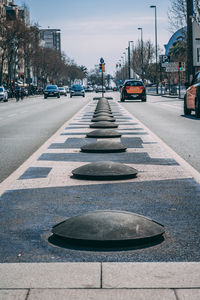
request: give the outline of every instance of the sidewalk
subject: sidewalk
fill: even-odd
[[[86,300],[91,299],[100,300],[104,299],[127,300],[138,300],[142,299],[155,300],[196,300],[200,299],[200,263],[189,263],[184,263],[40,263],[0,264],[0,299],[16,299],[20,300],[33,299],[41,299],[46,300],[53,299],[57,300],[62,299],[76,300],[77,299]]]
[[[200,181],[199,173],[188,167],[186,163],[169,149],[139,121],[133,117],[117,102],[111,101],[112,107],[119,125],[119,130],[123,135],[120,140],[127,145],[128,149],[126,153],[112,154],[84,154],[80,152],[80,147],[87,141],[86,134],[91,131],[89,124],[97,101],[93,101],[83,109],[68,122],[37,151],[13,174],[2,184],[0,230],[0,300],[18,299],[93,300],[193,300],[200,299],[199,225],[199,199]],[[117,209],[131,211],[147,216],[163,224],[166,229],[166,234],[163,242],[141,247],[133,247],[102,250],[61,246],[54,244],[50,242],[52,226],[68,217],[89,211],[100,209]],[[74,168],[84,164],[89,161],[96,161],[103,157],[106,160],[120,161],[131,165],[139,171],[138,177],[133,179],[106,182],[100,181],[77,180],[71,177],[71,172]]]

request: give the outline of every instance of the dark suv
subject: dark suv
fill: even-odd
[[[137,80],[131,79],[130,80],[126,80],[123,84],[123,85],[121,89],[121,99],[119,99],[123,102],[126,100],[131,99],[133,100],[140,99],[143,101],[141,102],[146,102],[146,89],[142,81],[141,80]]]
[[[58,85],[50,85],[46,86],[46,87],[44,91],[44,98],[46,99],[48,97],[53,97],[57,96],[55,97],[60,98],[60,92],[57,86]]]

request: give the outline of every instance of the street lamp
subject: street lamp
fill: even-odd
[[[134,42],[133,41],[129,41],[128,44],[128,76],[130,80],[131,76],[131,65],[130,50],[130,44]]]
[[[127,62],[126,56],[126,52],[123,52],[124,56],[124,76],[125,78],[123,79],[126,79],[126,74],[127,76],[126,71],[126,60]],[[126,47],[126,49],[127,49],[127,48]]]
[[[155,10],[155,42],[156,58],[156,92],[158,95],[158,51],[157,47],[158,49],[157,42],[157,7],[155,5],[151,5],[150,8],[154,8]]]
[[[125,67],[124,56],[121,56],[122,64],[123,64],[122,71],[123,80],[125,80]],[[123,54],[124,54],[124,53],[123,52]]]
[[[143,28],[140,27],[137,29],[141,31],[141,53],[142,67],[142,81],[144,81],[144,64],[143,49]]]

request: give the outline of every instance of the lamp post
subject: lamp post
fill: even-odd
[[[155,10],[155,48],[156,52],[155,50],[156,54],[156,92],[158,95],[158,51],[157,47],[158,49],[157,42],[157,7],[155,5],[151,5],[150,8],[154,8]]]
[[[143,49],[143,28],[140,27],[137,29],[141,31],[141,69],[142,73],[141,78],[142,76],[142,81],[144,81],[144,64]]]
[[[124,65],[125,67],[124,60],[124,56],[121,56],[122,63],[122,67],[123,73],[122,71],[123,80],[125,80],[125,69]]]
[[[126,72],[126,60],[127,62],[126,56],[126,52],[123,52],[124,56],[124,74],[125,78],[124,78],[125,80],[127,75]],[[127,49],[127,48],[126,47],[126,49]]]
[[[133,41],[129,41],[128,44],[128,76],[130,80],[131,76],[131,65],[130,50],[130,44],[134,42]]]
[[[188,83],[191,83],[192,78],[195,74],[195,69],[193,66],[193,37],[192,22],[192,18],[194,14],[194,7],[193,0],[188,0],[186,1],[187,3],[187,79]]]

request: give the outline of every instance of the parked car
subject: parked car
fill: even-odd
[[[103,88],[103,92],[107,91],[106,90],[105,86],[102,87],[102,85],[98,85],[100,86],[97,86],[95,91],[97,92],[95,93],[102,92],[102,88]]]
[[[59,91],[60,91],[60,95],[62,95],[67,96],[67,92],[65,88],[63,87],[58,87]]]
[[[84,89],[82,85],[72,85],[70,92],[70,97],[75,96],[80,96],[85,97],[85,93]]]
[[[7,102],[8,100],[8,93],[6,89],[2,86],[0,86],[0,101],[2,101]]]
[[[44,91],[44,97],[45,99],[49,97],[53,97],[57,96],[55,97],[60,98],[60,92],[57,86],[58,85],[50,85],[46,86],[46,87]]]
[[[200,72],[198,72],[194,77],[191,83],[191,85],[186,84],[186,88],[187,88],[184,98],[184,114],[187,115],[191,115],[191,112],[194,111],[197,118],[200,118]]]
[[[130,79],[132,80],[125,80],[121,89],[121,96],[120,100],[123,102],[126,100],[131,99],[133,100],[140,99],[143,101],[141,102],[146,102],[146,89],[142,81],[140,80],[136,80]]]

